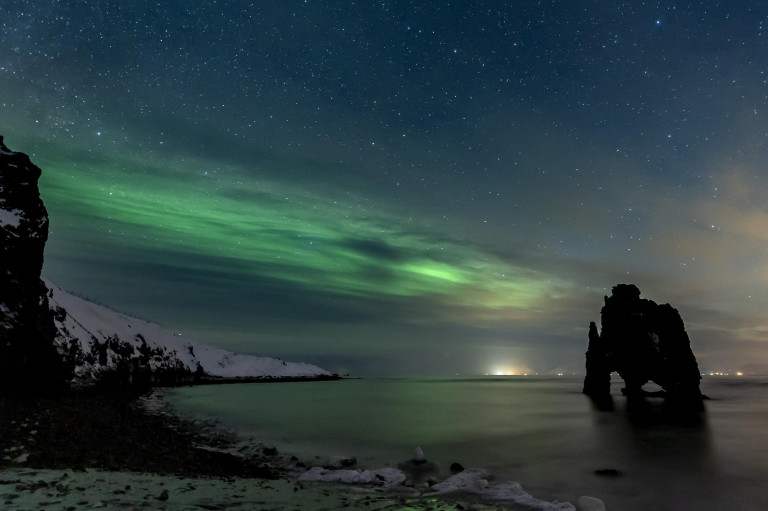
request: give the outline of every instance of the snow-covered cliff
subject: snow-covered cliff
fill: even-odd
[[[240,354],[195,342],[155,324],[119,313],[70,294],[50,282],[46,282],[49,292],[49,302],[53,311],[57,329],[56,344],[59,351],[73,369],[75,384],[92,382],[106,378],[117,383],[152,384],[170,384],[212,381],[224,379],[245,379],[252,380],[333,378],[333,374],[315,365],[285,361],[274,358]]]

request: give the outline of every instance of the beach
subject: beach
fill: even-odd
[[[496,509],[482,504],[430,499],[398,499],[369,488],[332,486],[324,483],[298,483],[287,478],[272,480],[253,478],[188,477],[134,472],[119,472],[90,469],[77,472],[62,470],[36,469],[5,469],[0,472],[0,493],[4,510],[49,509],[140,509],[193,510],[308,510],[364,509],[377,510],[412,509],[436,510],[463,509]]]
[[[54,398],[3,397],[0,401],[0,448],[3,456],[0,462],[0,502],[6,510],[49,509],[158,509],[181,510],[254,509],[274,510],[309,509],[423,509],[437,510],[460,509],[518,509],[511,502],[487,504],[478,494],[454,488],[440,496],[430,493],[425,484],[417,488],[398,480],[395,484],[372,472],[316,469],[334,483],[300,480],[308,465],[295,457],[282,456],[277,448],[242,439],[217,423],[169,413],[163,399],[163,389],[141,396],[103,392],[96,389],[83,389]],[[368,474],[370,479],[359,484],[343,484],[351,475]],[[470,482],[475,488],[482,479],[476,478]]]

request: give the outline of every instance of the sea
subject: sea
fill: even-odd
[[[621,395],[621,380],[615,377],[612,383],[612,407],[597,406],[581,392],[582,378],[566,376],[491,377],[416,379],[344,379],[338,381],[200,386],[173,389],[167,397],[172,407],[182,413],[219,421],[246,435],[278,448],[281,453],[295,455],[310,465],[320,465],[333,456],[356,456],[359,468],[393,467],[413,457],[417,446],[440,467],[439,477],[448,477],[451,463],[488,469],[497,481],[517,481],[537,499],[573,502],[582,494],[602,499],[609,511],[722,510],[768,510],[768,378],[715,376],[702,379],[701,389],[708,397],[703,415],[683,420],[667,413],[660,398],[649,398],[639,405],[630,403]]]

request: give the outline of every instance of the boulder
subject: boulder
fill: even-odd
[[[406,461],[398,463],[398,468],[401,470],[415,481],[418,482],[426,481],[430,476],[435,475],[439,472],[439,466],[437,463],[427,460],[422,449],[417,446],[414,457]]]

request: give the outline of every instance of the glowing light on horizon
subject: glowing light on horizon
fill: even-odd
[[[527,367],[523,366],[503,365],[505,366],[496,366],[490,371],[489,375],[500,376],[528,376],[529,374],[533,374]]]

